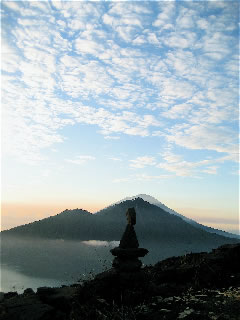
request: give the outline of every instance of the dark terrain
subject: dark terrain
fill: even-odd
[[[222,244],[229,243],[237,243],[238,239],[232,239],[212,233],[206,231],[190,224],[178,216],[168,213],[161,208],[139,198],[132,200],[128,200],[104,209],[94,215],[82,209],[66,210],[57,215],[24,225],[16,227],[6,231],[1,232],[2,237],[11,236],[23,238],[31,237],[34,238],[76,240],[84,241],[89,240],[98,240],[111,241],[120,239],[125,223],[123,212],[126,212],[127,208],[134,207],[137,213],[137,221],[136,230],[139,240],[144,246],[146,242],[157,242],[161,245],[167,243],[176,246],[181,244],[195,251],[194,247],[198,250],[209,250]]]
[[[0,313],[0,320],[71,320],[75,319],[94,320],[118,320],[127,319],[131,320],[184,319],[203,319],[222,320],[226,319],[235,320],[240,319],[240,248],[240,244],[222,246],[209,253],[194,253],[178,257],[169,258],[152,266],[147,266],[138,272],[121,274],[112,269],[97,276],[93,279],[80,284],[58,288],[39,288],[35,294],[31,289],[26,289],[24,293],[19,295],[15,292],[10,292],[6,294],[1,294]]]
[[[222,245],[238,243],[239,239],[230,238],[208,232],[190,224],[180,217],[169,213],[158,207],[140,198],[132,200],[127,200],[102,210],[96,214],[92,214],[82,209],[66,210],[57,215],[5,231],[1,232],[1,263],[13,268],[17,267],[20,272],[25,275],[42,278],[51,278],[60,280],[64,283],[74,283],[84,274],[91,272],[95,274],[103,271],[111,266],[110,244],[94,247],[82,242],[91,240],[114,241],[119,241],[124,230],[126,221],[125,214],[127,208],[134,207],[137,214],[137,223],[135,229],[141,246],[147,248],[151,252],[141,260],[146,265],[153,264],[172,256],[177,256],[193,252],[209,251]]]
[[[204,230],[211,233],[216,233],[216,234],[231,238],[236,238],[240,239],[240,235],[238,235],[228,232],[203,225],[173,210],[168,207],[155,198],[149,195],[145,194],[138,194],[138,195],[130,197],[126,197],[125,199],[121,200],[114,204],[118,204],[127,200],[133,200],[139,198],[140,198],[149,203],[159,207],[165,211],[169,213],[177,216],[182,218],[183,220],[197,228]]]

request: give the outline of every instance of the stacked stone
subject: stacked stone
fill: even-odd
[[[136,213],[134,208],[129,208],[126,213],[128,224],[120,242],[119,247],[116,247],[110,251],[115,257],[112,264],[115,269],[120,272],[133,272],[137,271],[141,269],[142,263],[138,258],[143,257],[148,253],[148,250],[144,248],[139,248],[139,244],[134,228],[135,223],[136,225]]]

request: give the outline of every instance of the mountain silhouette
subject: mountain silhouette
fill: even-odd
[[[145,194],[137,194],[139,195],[128,197],[127,197],[115,203],[116,204],[118,204],[127,200],[133,200],[137,198],[142,198],[143,200],[148,202],[159,207],[165,211],[171,214],[173,214],[180,217],[185,221],[196,227],[211,233],[215,233],[223,236],[232,238],[236,238],[240,239],[240,236],[221,230],[206,226],[199,223],[192,219],[188,218],[181,214],[171,209],[152,196]]]
[[[30,237],[38,238],[57,239],[88,240],[91,233],[91,229],[92,213],[85,210],[80,209],[76,209],[70,210],[67,209],[57,215],[48,217],[41,220],[30,223],[13,228],[9,230],[2,231],[1,234],[5,236]]]
[[[94,214],[81,209],[70,210],[66,210],[55,216],[53,216],[25,225],[13,228],[2,232],[2,236],[32,237],[37,238],[53,239],[76,240],[84,241],[91,240],[104,240],[111,241],[120,239],[126,225],[126,220],[125,213],[128,208],[134,207],[137,213],[137,223],[135,229],[141,245],[146,245],[150,242],[156,246],[168,246],[186,248],[193,251],[208,250],[226,243],[236,243],[240,240],[225,237],[203,230],[192,225],[185,221],[180,217],[169,213],[158,206],[152,204],[140,198],[132,200],[127,200],[104,209]]]

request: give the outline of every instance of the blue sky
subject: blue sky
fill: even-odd
[[[81,207],[94,211],[128,196],[144,193],[154,196],[170,207],[192,218],[226,230],[238,230],[238,95],[239,5],[237,1],[199,1],[93,2],[61,1],[3,2],[1,7],[2,23],[2,78],[3,172],[2,176],[3,227],[26,222],[57,212],[60,208]],[[20,206],[26,206],[26,214],[20,213]],[[43,204],[44,208],[36,215],[36,208]],[[37,207],[28,211],[27,206]]]

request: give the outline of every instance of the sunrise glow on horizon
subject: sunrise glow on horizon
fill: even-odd
[[[239,148],[238,144],[239,46],[239,1],[127,1],[123,2],[99,1],[1,1],[2,32],[2,102],[2,230],[54,215],[66,209],[82,208],[93,213],[126,197],[144,193],[153,196],[170,208],[205,225],[235,233],[239,233]]]

